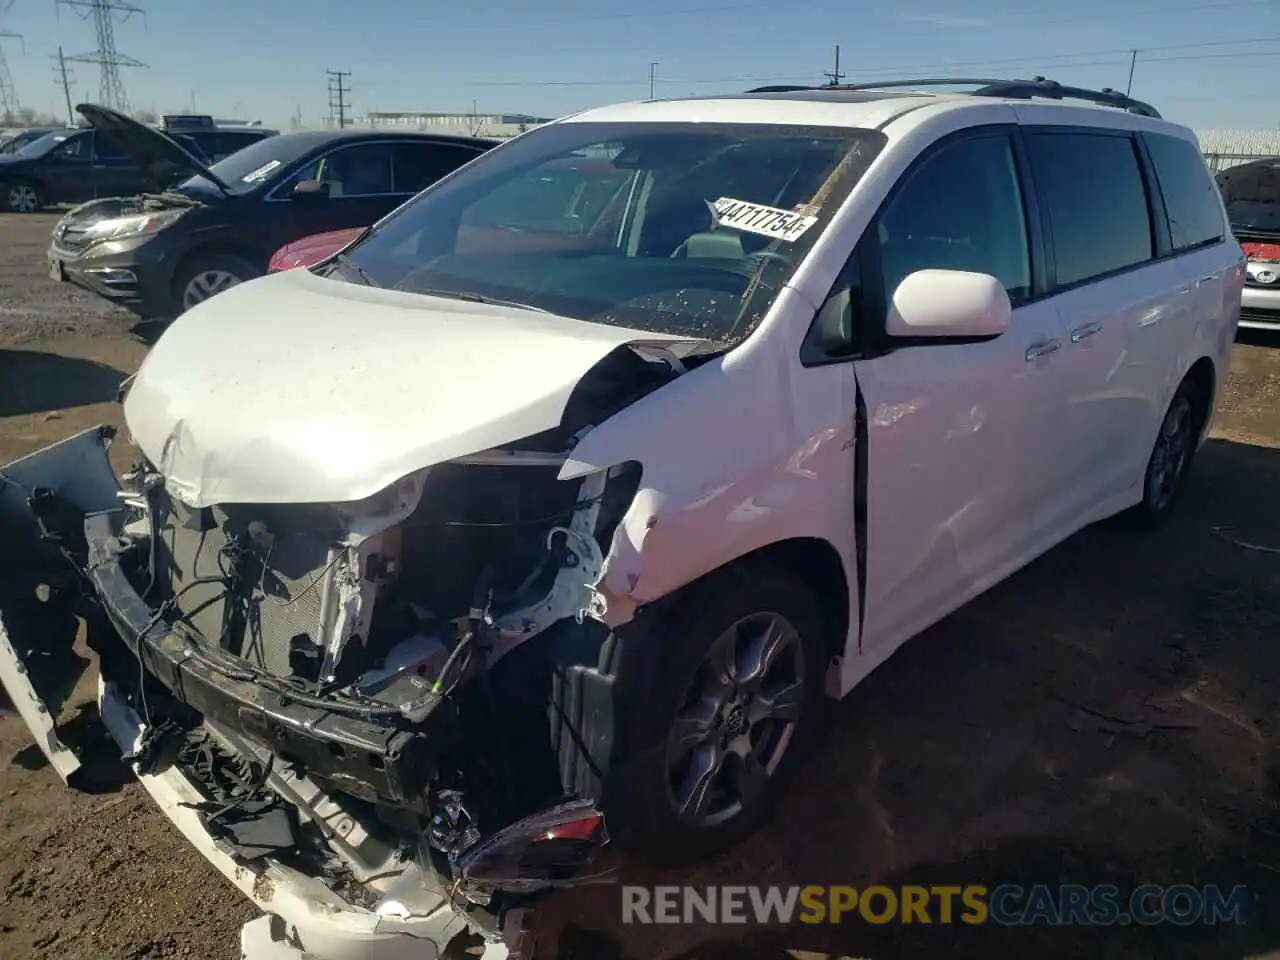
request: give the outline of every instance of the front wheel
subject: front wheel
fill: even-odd
[[[37,213],[44,205],[44,198],[41,191],[36,185],[25,182],[18,182],[4,186],[4,196],[7,210],[17,213]]]
[[[628,723],[649,733],[650,747],[634,762],[621,803],[622,841],[644,858],[667,866],[716,855],[744,838],[766,819],[801,749],[818,723],[825,661],[824,623],[812,593],[803,582],[784,572],[753,565],[719,573],[690,594],[667,621],[663,643],[669,644],[651,696]]]
[[[220,254],[207,256],[199,256],[180,272],[175,283],[175,297],[180,312],[184,312],[215,295],[259,275],[261,271],[242,259],[233,256]]]

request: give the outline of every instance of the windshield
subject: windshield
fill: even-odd
[[[42,157],[67,139],[68,133],[48,133],[26,143],[17,149],[15,156],[30,158],[37,158]]]
[[[1280,232],[1280,158],[1270,158],[1230,168],[1219,174],[1217,179],[1231,226],[1234,231]]]
[[[228,186],[233,194],[246,193],[279,178],[294,161],[317,145],[314,138],[279,135],[260,140],[232,153],[208,169]],[[189,193],[221,193],[217,186],[206,177],[198,174],[181,184],[177,190]],[[202,151],[191,151],[198,155]]]
[[[434,185],[381,223],[332,267],[337,278],[413,292],[515,303],[576,319],[733,344],[754,328],[885,141],[881,133],[860,129],[773,125],[656,123],[620,124],[561,123],[541,127],[486,154]]]

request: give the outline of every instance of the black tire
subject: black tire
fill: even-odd
[[[631,742],[645,745],[629,762],[606,814],[619,844],[655,865],[674,866],[714,856],[741,841],[769,818],[775,801],[818,728],[824,708],[823,680],[827,662],[824,620],[811,590],[793,575],[764,564],[746,563],[717,572],[690,589],[667,615],[652,639],[665,644],[647,697],[631,701],[638,704],[622,722],[629,728]],[[774,660],[765,692],[776,691],[794,675],[802,680],[789,735],[771,770],[748,799],[739,798],[737,814],[722,813],[724,820],[687,818],[678,811],[677,795],[690,779],[680,775],[685,761],[672,743],[676,720],[687,707],[695,682],[709,675],[706,661],[728,629],[742,622],[744,644],[769,614],[780,618],[794,630],[794,641],[787,641]],[[779,719],[775,728],[750,727],[744,735],[740,727],[751,715],[741,704],[717,711],[716,737],[732,738],[741,747],[741,738],[760,731],[762,745],[783,741],[765,735],[768,728],[779,734],[788,727]],[[733,777],[746,766],[738,755],[725,752],[722,777]],[[689,765],[707,754],[708,744],[700,744],[689,756]]]
[[[1121,519],[1132,530],[1155,530],[1164,525],[1172,515],[1181,497],[1200,439],[1205,422],[1209,400],[1203,388],[1192,380],[1185,379],[1175,393],[1162,419],[1144,475],[1141,502],[1120,515]]]
[[[226,254],[197,254],[185,263],[176,274],[173,287],[174,314],[180,314],[206,299],[231,286],[260,276],[263,271],[242,258]],[[217,285],[201,278],[231,277],[235,281]],[[203,296],[199,299],[191,299],[196,287],[202,287]]]
[[[30,181],[22,180],[17,180],[0,185],[0,203],[6,211],[21,213],[37,213],[46,206],[46,198],[43,190],[40,185]]]

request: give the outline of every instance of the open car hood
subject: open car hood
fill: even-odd
[[[160,192],[182,179],[197,175],[203,176],[225,192],[229,189],[201,160],[168,135],[109,108],[92,104],[80,104],[75,108],[92,126],[109,137],[116,145],[138,163],[149,181],[149,187],[155,192]]]
[[[164,478],[170,494],[193,507],[230,503],[334,503],[362,500],[429,466],[558,428],[578,383],[610,354],[628,346],[659,346],[676,353],[703,342],[576,320],[516,307],[489,305],[382,289],[319,277],[300,269],[272,274],[229,289],[182,315],[158,340],[129,388],[124,413],[133,439]]]

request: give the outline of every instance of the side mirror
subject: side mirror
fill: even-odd
[[[1007,293],[1000,281],[988,274],[940,269],[925,269],[909,274],[899,285],[893,295],[886,320],[886,332],[889,336],[940,338],[965,337],[995,337],[1007,331],[1012,317],[1012,306]]]
[[[290,194],[293,199],[308,200],[315,200],[328,199],[330,194],[330,187],[329,183],[316,180],[302,180],[295,184]]]

